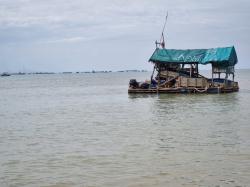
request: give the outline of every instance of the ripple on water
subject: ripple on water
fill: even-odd
[[[11,79],[0,79],[0,178],[1,186],[44,186],[49,187],[68,186],[158,186],[247,186],[250,182],[250,147],[249,134],[250,130],[249,121],[250,112],[249,108],[250,100],[249,74],[239,73],[241,88],[240,92],[231,94],[197,95],[151,95],[143,94],[135,95],[127,94],[127,82],[132,76],[141,81],[150,75],[150,73],[127,73],[61,75],[17,76],[11,76]]]

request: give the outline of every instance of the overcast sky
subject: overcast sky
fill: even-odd
[[[167,9],[169,14],[166,30],[167,48],[176,48],[180,49],[193,48],[209,48],[235,45],[239,61],[236,68],[250,68],[250,19],[250,0],[244,0],[146,0],[30,0],[0,0],[0,72],[7,71],[23,71],[27,72],[34,71],[80,71],[103,70],[142,69],[152,69],[152,65],[147,62],[155,48],[154,40],[159,40]]]

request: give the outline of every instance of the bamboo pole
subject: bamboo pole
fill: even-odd
[[[159,67],[158,76],[158,88],[160,84],[160,75],[161,71]]]
[[[196,68],[197,78],[199,75],[198,62],[196,65]]]
[[[190,64],[190,79],[192,75],[192,64]]]
[[[155,64],[153,70],[151,77],[151,84],[152,82],[155,69]]]
[[[212,66],[212,86],[213,84],[213,75],[214,69],[212,64]]]

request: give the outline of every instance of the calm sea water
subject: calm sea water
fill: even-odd
[[[0,186],[9,186],[13,187],[26,186],[65,187],[70,186],[102,187],[119,186],[123,187],[156,186],[250,186],[250,70],[238,70],[236,78],[239,82],[240,91],[236,93],[207,95],[163,95],[128,95],[127,91],[129,78],[144,80],[150,77],[150,73],[126,73],[31,75],[0,77]]]

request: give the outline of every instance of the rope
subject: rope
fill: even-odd
[[[208,87],[205,87],[205,90],[200,90],[196,88],[194,88],[197,92],[202,93],[207,91]]]

